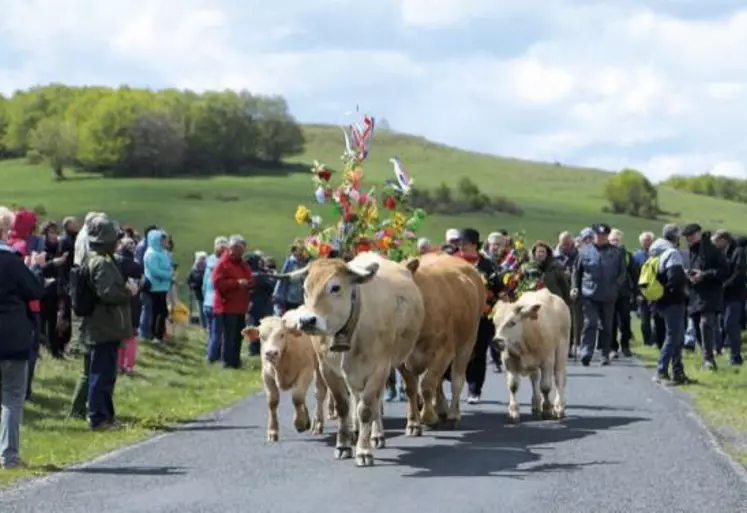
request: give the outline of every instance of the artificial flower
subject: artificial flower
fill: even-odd
[[[302,205],[299,205],[294,216],[296,221],[299,225],[311,222],[311,215],[309,209]]]

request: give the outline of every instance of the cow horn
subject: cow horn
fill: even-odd
[[[300,269],[287,273],[281,273],[273,275],[274,279],[285,281],[296,281],[303,280],[310,270],[308,265]]]

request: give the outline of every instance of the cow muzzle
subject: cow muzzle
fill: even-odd
[[[501,337],[497,337],[492,340],[493,344],[497,351],[502,352],[506,347],[506,340]]]

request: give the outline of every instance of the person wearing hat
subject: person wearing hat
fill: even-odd
[[[497,301],[498,295],[497,285],[494,279],[497,270],[494,264],[480,253],[480,236],[478,231],[472,228],[464,228],[459,235],[459,251],[454,255],[466,260],[474,265],[477,270],[484,276],[487,284],[487,294],[488,298],[486,312],[481,316],[477,338],[473,354],[466,371],[466,378],[468,385],[468,394],[467,403],[472,404],[479,403],[486,374],[487,360],[487,352],[494,336],[494,324],[487,316]]]
[[[744,248],[738,244],[735,238],[727,230],[717,230],[713,235],[712,240],[716,247],[724,252],[729,268],[729,273],[723,284],[724,303],[723,314],[723,340],[720,336],[717,341],[717,349],[722,350],[720,346],[727,345],[730,351],[730,365],[741,366],[743,362],[741,351],[741,339],[742,319],[744,312],[745,301],[747,301],[747,258]]]
[[[602,353],[601,364],[608,366],[616,300],[627,276],[627,268],[623,254],[620,250],[609,243],[610,227],[603,223],[592,226],[595,241],[581,249],[572,277],[571,299],[581,298],[583,317],[580,352],[582,365],[589,366],[598,340]]]
[[[697,341],[701,348],[703,367],[710,370],[717,370],[714,352],[716,338],[719,330],[718,321],[718,315],[722,312],[724,304],[724,297],[723,285],[729,274],[728,264],[724,255],[710,240],[710,233],[704,232],[699,224],[693,223],[684,227],[682,234],[686,241],[689,248],[687,277],[689,282],[688,291],[688,305],[687,312],[695,327]]]

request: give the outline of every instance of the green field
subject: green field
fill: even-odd
[[[99,176],[68,173],[71,179],[60,183],[52,181],[52,172],[44,166],[30,166],[21,161],[0,162],[0,204],[15,204],[31,207],[41,203],[52,218],[59,219],[65,215],[82,214],[90,210],[104,210],[141,231],[147,224],[158,223],[172,233],[175,239],[177,261],[183,270],[190,266],[193,251],[210,248],[213,238],[220,234],[243,233],[252,246],[281,258],[293,237],[306,232],[292,219],[299,202],[317,210],[320,215],[332,215],[329,207],[316,208],[310,173],[302,170],[287,174],[277,170],[268,170],[252,177],[216,177],[181,179],[106,179]],[[653,221],[601,213],[606,203],[602,195],[602,187],[609,174],[598,170],[572,168],[469,153],[433,143],[418,137],[377,132],[366,167],[366,183],[377,186],[393,175],[389,157],[398,155],[416,182],[416,187],[433,188],[443,182],[454,187],[461,176],[468,176],[486,193],[506,196],[516,201],[526,212],[522,217],[483,214],[428,217],[423,230],[424,235],[441,242],[446,228],[473,225],[483,233],[502,228],[512,231],[524,229],[530,238],[553,240],[562,229],[577,231],[593,222],[605,221],[627,232],[629,245],[635,244],[638,232],[645,229],[660,230],[663,221]],[[659,191],[662,210],[682,214],[675,220],[683,222],[696,220],[710,227],[742,228],[739,220],[747,218],[747,206],[663,188]],[[340,157],[343,148],[341,130],[328,126],[305,126],[306,152],[289,163],[309,165],[315,159],[337,169],[341,168]],[[187,199],[198,193],[203,199]]]

